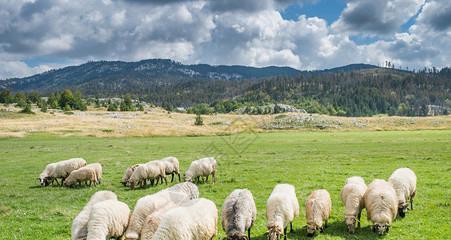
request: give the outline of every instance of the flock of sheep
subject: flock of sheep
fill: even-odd
[[[101,240],[113,238],[130,239],[153,239],[188,240],[192,239],[211,240],[216,236],[218,211],[214,202],[204,198],[199,198],[199,189],[192,181],[208,180],[211,174],[214,182],[217,165],[216,160],[210,157],[193,161],[185,174],[185,181],[150,195],[144,196],[137,201],[134,210],[130,211],[128,205],[118,200],[116,194],[110,191],[98,191],[90,199],[86,205],[72,222],[72,240]],[[348,178],[341,192],[341,198],[345,208],[345,222],[350,233],[354,233],[356,228],[360,226],[361,211],[366,208],[368,219],[373,223],[372,230],[380,235],[388,233],[390,226],[397,216],[404,217],[410,200],[410,208],[413,209],[413,201],[416,191],[416,175],[410,168],[400,168],[393,172],[388,181],[377,179],[367,186],[362,177],[355,176]],[[225,200],[222,211],[222,227],[230,240],[250,240],[251,236],[250,231],[256,219],[257,211],[252,193],[246,189],[235,189]],[[286,239],[288,223],[293,231],[292,221],[299,215],[299,205],[294,186],[289,184],[277,184],[268,199],[266,206],[266,215],[269,240]],[[102,175],[101,165],[97,163],[86,165],[86,161],[80,158],[76,158],[47,165],[39,178],[42,186],[48,186],[61,177],[61,185],[71,186],[77,183],[99,183]],[[144,187],[149,180],[151,185],[166,182],[166,175],[178,176],[180,181],[179,161],[174,157],[168,157],[163,159],[135,165],[127,168],[121,183],[132,188],[138,184]],[[305,203],[308,236],[313,236],[317,231],[323,232],[330,216],[332,205],[330,195],[326,189],[312,191]]]

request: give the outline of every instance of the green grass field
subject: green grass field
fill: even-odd
[[[172,155],[180,160],[182,169],[186,169],[191,160],[208,155],[218,156],[218,183],[200,185],[201,196],[213,200],[220,211],[225,198],[234,188],[248,188],[253,192],[259,214],[252,232],[253,239],[266,239],[265,202],[276,183],[290,183],[295,185],[302,213],[294,222],[295,232],[289,235],[289,239],[306,239],[304,201],[312,190],[326,188],[332,196],[333,208],[329,226],[317,239],[374,239],[379,237],[372,233],[364,211],[362,227],[355,235],[348,235],[343,220],[343,208],[339,194],[346,178],[355,175],[363,176],[368,184],[375,178],[387,179],[393,170],[399,167],[408,166],[416,172],[418,179],[417,193],[414,211],[408,213],[406,218],[395,221],[386,239],[449,239],[451,235],[451,213],[450,209],[451,187],[451,131],[401,131],[393,132],[285,132],[208,137],[170,137],[124,138],[62,137],[41,134],[20,138],[0,138],[0,229],[1,239],[69,239],[71,222],[95,191],[106,189],[116,192],[120,199],[133,208],[136,200],[145,195],[161,190],[164,186],[131,191],[123,187],[119,182],[125,168],[131,164]],[[72,157],[83,157],[89,162],[101,162],[104,167],[103,183],[99,187],[73,189],[54,187],[40,188],[36,179],[46,164]],[[219,239],[225,236],[218,221]]]

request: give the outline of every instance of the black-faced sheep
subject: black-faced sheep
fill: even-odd
[[[394,189],[391,184],[390,184],[384,180],[376,179],[372,183],[368,185],[368,188],[364,196],[364,201],[368,219],[373,222],[372,230],[380,235],[382,235],[389,232],[390,226],[392,222],[397,216],[398,204],[398,200]]]
[[[416,194],[416,186],[417,178],[415,174],[411,169],[407,168],[399,168],[393,172],[389,179],[389,183],[392,185],[396,192],[398,200],[398,213],[400,217],[405,217],[405,212],[406,214],[408,206],[408,202],[410,199],[411,210],[413,210],[413,199]]]

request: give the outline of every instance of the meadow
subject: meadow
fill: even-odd
[[[213,200],[220,211],[225,198],[234,188],[247,188],[252,191],[257,205],[258,215],[252,233],[253,239],[266,239],[265,203],[276,183],[289,183],[295,185],[302,213],[293,223],[295,231],[289,234],[288,239],[307,239],[305,226],[304,201],[312,190],[324,188],[330,192],[333,204],[332,215],[327,229],[315,239],[375,239],[380,238],[372,232],[364,210],[362,217],[362,228],[352,235],[348,234],[343,219],[343,207],[339,194],[346,178],[355,175],[363,176],[368,183],[376,178],[387,179],[394,169],[406,166],[414,169],[418,178],[417,194],[414,204],[415,210],[407,213],[407,217],[394,222],[389,234],[383,239],[448,239],[451,235],[451,213],[450,209],[451,191],[451,130],[425,130],[421,131],[393,131],[315,132],[283,131],[264,133],[243,133],[234,135],[189,137],[185,136],[161,137],[118,137],[58,136],[42,133],[32,134],[22,138],[0,137],[0,234],[2,239],[69,239],[71,222],[94,192],[105,189],[114,191],[132,209],[137,199],[165,188],[165,184],[133,191],[121,186],[120,180],[125,168],[133,163],[143,162],[168,156],[175,156],[179,159],[183,170],[195,159],[205,156],[215,156],[219,164],[216,184],[199,184],[201,196]],[[100,186],[70,189],[59,187],[40,188],[37,178],[46,164],[72,157],[83,157],[89,162],[101,162],[104,168],[103,182]],[[218,221],[218,239],[222,239],[224,234]]]

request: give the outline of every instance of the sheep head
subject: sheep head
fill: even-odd
[[[279,226],[268,226],[268,240],[276,240],[280,239],[283,234],[283,231],[281,227]]]
[[[353,233],[355,232],[357,220],[355,216],[346,216],[345,219],[346,224],[348,228],[349,233]]]
[[[389,232],[390,226],[389,224],[383,224],[377,223],[372,226],[373,233],[374,232],[381,236]]]
[[[399,201],[398,208],[398,215],[402,218],[404,218],[406,213],[408,209],[408,204],[404,201],[400,202]]]
[[[227,240],[248,240],[248,237],[244,234],[240,232],[236,232],[238,231],[232,233],[227,236]]]

